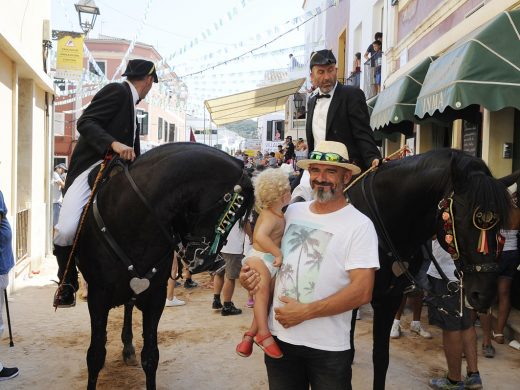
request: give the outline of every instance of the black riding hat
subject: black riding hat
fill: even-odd
[[[132,76],[136,77],[140,77],[150,75],[152,75],[154,79],[154,83],[158,83],[158,78],[156,72],[155,64],[151,61],[140,59],[133,59],[128,62],[127,67],[125,71],[122,76],[132,77]]]
[[[310,68],[312,69],[313,66],[318,65],[329,65],[336,64],[337,62],[332,50],[327,49],[323,49],[312,53],[310,59]]]

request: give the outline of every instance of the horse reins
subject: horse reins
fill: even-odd
[[[80,222],[76,231],[71,251],[70,251],[66,266],[62,277],[57,289],[56,294],[58,294],[63,286],[72,260],[77,247],[77,244],[89,207],[96,192],[97,187],[103,175],[103,172],[106,166],[108,161],[110,161],[112,157],[111,154],[107,153],[100,166],[100,168],[97,174],[89,197],[81,215]],[[58,306],[55,306],[55,311],[57,310]]]

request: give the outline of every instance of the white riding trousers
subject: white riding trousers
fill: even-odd
[[[58,222],[55,228],[54,241],[53,239],[54,244],[61,246],[72,246],[74,238],[83,209],[91,193],[91,189],[88,182],[88,176],[91,170],[96,166],[102,162],[98,161],[78,176],[74,181],[65,194],[59,216]]]

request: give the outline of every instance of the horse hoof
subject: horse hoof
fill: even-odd
[[[134,354],[129,356],[123,357],[124,359],[125,364],[128,366],[137,366],[138,364],[138,362]]]

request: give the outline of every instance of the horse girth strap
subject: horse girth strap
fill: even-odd
[[[96,194],[92,203],[92,208],[94,217],[97,224],[104,237],[106,242],[119,259],[123,262],[132,277],[142,280],[150,280],[155,275],[162,264],[168,259],[172,257],[172,252],[170,249],[162,259],[142,277],[136,271],[132,261],[126,254],[122,248],[119,245],[107,228],[99,211],[97,199],[97,194]],[[140,294],[133,288],[131,280],[131,286],[135,293]],[[145,291],[143,290],[139,292]]]

